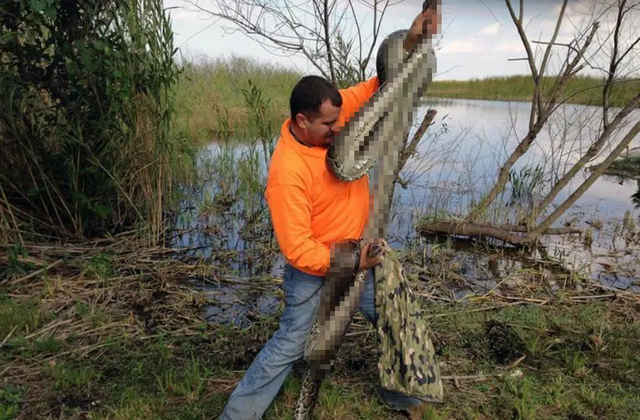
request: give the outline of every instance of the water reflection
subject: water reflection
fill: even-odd
[[[437,109],[436,125],[431,129],[419,150],[418,158],[408,161],[407,171],[418,169],[409,188],[396,190],[394,224],[391,231],[401,238],[411,235],[414,222],[419,215],[426,214],[460,217],[466,215],[468,211],[494,183],[499,168],[527,132],[530,109],[530,103],[494,101],[433,98],[426,98],[422,112],[429,107]],[[512,168],[517,172],[528,166],[543,165],[547,175],[535,193],[539,196],[545,195],[551,186],[550,182],[556,180],[577,161],[597,135],[601,120],[598,107],[568,104],[560,107],[547,126],[538,136],[528,152]],[[627,211],[635,211],[636,205],[630,198],[637,190],[629,182],[617,183],[607,178],[600,178],[589,189],[554,226],[558,227],[577,217],[581,227],[587,220],[600,219],[604,221],[623,217]],[[556,198],[549,209],[551,211],[569,197],[590,174],[587,170],[576,175]],[[506,203],[510,202],[511,187],[507,187],[501,199]],[[442,153],[442,145],[455,144],[454,152]],[[621,134],[616,132],[611,141],[619,140]],[[609,144],[601,152],[605,157],[610,148]],[[424,159],[430,160],[428,166],[423,163]],[[439,130],[445,124],[448,130]]]
[[[428,132],[415,157],[410,159],[401,177],[409,182],[407,188],[397,187],[389,230],[390,242],[398,249],[416,239],[415,224],[423,214],[464,216],[494,182],[498,169],[527,131],[530,104],[493,101],[427,98],[419,112],[418,119],[430,108],[437,109],[436,123]],[[213,275],[227,275],[237,278],[262,275],[281,276],[284,263],[278,254],[263,196],[267,171],[261,148],[243,144],[230,148],[214,142],[201,151],[201,177],[196,185],[182,186],[188,197],[181,205],[173,246],[190,248],[191,258],[208,260]],[[557,223],[588,227],[595,221],[605,226],[593,234],[593,241],[586,250],[579,237],[546,238],[546,246],[575,269],[590,270],[592,277],[609,284],[630,285],[636,273],[622,268],[613,274],[595,261],[604,258],[620,267],[635,265],[628,252],[635,245],[621,237],[614,224],[628,213],[635,218],[640,207],[640,184],[603,177],[592,186]],[[550,181],[564,172],[592,142],[600,124],[597,107],[566,105],[561,108],[524,157],[513,167],[517,172],[528,165],[542,164],[551,172]],[[249,300],[249,306],[238,303],[239,293],[246,293],[243,287],[217,284],[203,287],[217,297],[207,316],[215,320],[231,317],[245,323],[254,311],[273,311],[276,299],[259,295]],[[511,271],[521,269],[521,262],[480,258],[471,251],[458,251],[460,274],[480,289],[493,287],[496,279]],[[551,207],[558,206],[590,175],[586,171],[577,175],[558,196]],[[507,203],[511,198],[508,190],[502,198]]]

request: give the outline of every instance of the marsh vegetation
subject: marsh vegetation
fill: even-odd
[[[288,93],[301,74],[244,58],[175,60],[169,22],[163,19],[161,1],[122,1],[113,6],[90,1],[72,14],[57,2],[15,2],[1,6],[0,26],[19,38],[1,37],[0,110],[0,410],[0,419],[215,419],[246,368],[275,329],[282,306],[282,263],[263,196],[269,159],[288,108]],[[406,159],[396,187],[390,241],[399,251],[410,282],[430,323],[445,382],[446,401],[425,415],[430,419],[556,419],[636,418],[640,413],[639,296],[637,182],[621,179],[637,169],[637,162],[606,159],[621,154],[637,113],[638,86],[625,76],[604,79],[573,77],[559,86],[564,67],[559,66],[559,78],[523,76],[498,80],[434,83],[409,137],[414,136],[431,109],[438,110]],[[402,417],[384,407],[376,395],[375,332],[357,315],[337,361],[335,373],[323,386],[316,414],[319,419],[385,419]],[[303,365],[297,365],[267,415],[269,419],[289,418],[298,394]],[[543,203],[553,214],[595,173],[581,170],[588,164],[619,178],[597,178],[526,246],[514,240],[537,232],[546,220]],[[477,227],[477,234],[450,229],[461,225]],[[362,75],[333,69],[336,77]],[[34,64],[28,54],[48,57]],[[570,173],[566,187],[555,188]],[[490,236],[483,227],[501,231]]]

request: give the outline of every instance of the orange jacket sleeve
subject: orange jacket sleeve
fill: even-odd
[[[340,90],[343,101],[342,108],[342,113],[340,119],[340,124],[341,126],[358,112],[361,106],[363,106],[376,91],[379,87],[378,77],[375,76],[367,80],[359,83],[349,88]]]
[[[307,178],[299,174],[297,170],[269,172],[273,182],[267,186],[267,200],[276,237],[281,251],[286,260],[294,266],[305,272],[326,274],[330,261],[330,248],[323,243],[315,239],[312,227],[312,201],[308,191],[310,187]],[[374,77],[364,82],[340,91],[343,101],[341,121],[351,118],[360,106],[365,103],[378,88],[378,79]],[[292,165],[280,155],[272,161],[272,165]]]
[[[313,239],[313,233],[311,227],[311,201],[307,193],[300,185],[273,185],[269,190],[268,201],[274,229],[279,246],[285,258],[293,265],[304,271],[327,273],[330,260],[330,249],[322,243]]]

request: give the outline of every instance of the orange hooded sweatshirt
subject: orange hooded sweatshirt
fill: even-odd
[[[320,147],[307,147],[297,142],[289,132],[290,117],[281,126],[281,132],[271,160],[265,195],[269,208],[278,244],[286,260],[294,267],[308,274],[320,276],[324,276],[328,268],[330,259],[330,248],[333,243],[347,239],[361,237],[369,214],[369,185],[367,175],[353,182],[342,182],[330,173],[325,162],[327,150]],[[343,126],[368,100],[379,87],[378,77],[374,77],[347,89],[340,90],[343,102],[338,126]]]

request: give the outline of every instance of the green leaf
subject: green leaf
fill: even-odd
[[[11,39],[15,36],[16,32],[10,31],[8,31],[0,35],[0,42],[4,43],[5,42],[9,41]]]
[[[27,196],[31,198],[35,197],[39,195],[39,189],[36,187],[31,186],[27,191]]]
[[[94,48],[99,51],[104,51],[108,50],[108,47],[106,43],[102,40],[96,40],[92,42],[93,49]]]
[[[49,2],[46,0],[30,0],[31,10],[37,13],[43,12],[47,6]]]
[[[101,219],[105,219],[112,211],[113,210],[103,205],[98,203],[93,206],[93,210]]]
[[[57,17],[57,11],[54,5],[48,5],[44,11],[44,14],[47,18],[54,19]]]

